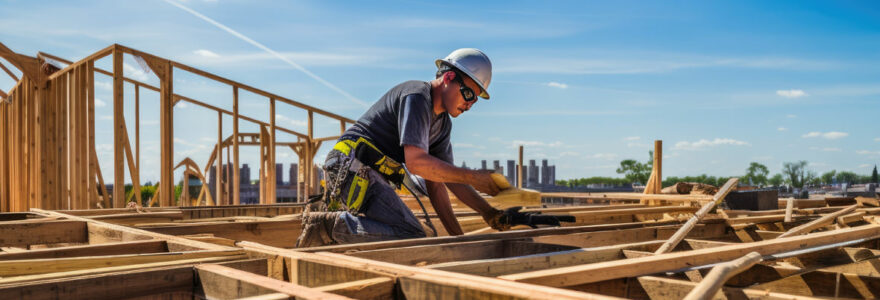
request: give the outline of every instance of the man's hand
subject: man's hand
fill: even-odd
[[[500,191],[499,187],[495,182],[491,175],[494,171],[486,170],[477,170],[474,171],[476,179],[475,181],[470,183],[475,189],[479,191],[487,194],[493,196],[497,195]]]
[[[503,222],[504,212],[500,210],[494,208],[488,213],[483,215],[483,218],[490,227],[496,230],[501,231],[505,231],[510,229],[510,224]]]

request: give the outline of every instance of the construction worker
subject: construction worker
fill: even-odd
[[[436,60],[437,71],[435,79],[430,81],[406,81],[392,88],[383,96],[352,126],[346,130],[327,157],[325,164],[326,189],[324,198],[326,211],[305,213],[302,221],[303,230],[296,247],[311,247],[336,243],[352,243],[425,237],[426,233],[421,223],[395,192],[405,176],[401,163],[411,172],[424,178],[426,190],[432,206],[449,235],[463,235],[461,227],[454,215],[447,192],[447,187],[462,202],[478,212],[491,227],[500,230],[509,229],[510,225],[505,223],[504,212],[492,207],[476,190],[495,196],[500,191],[487,170],[472,170],[454,166],[450,136],[452,125],[451,120],[469,110],[477,101],[478,96],[488,100],[492,69],[491,62],[482,51],[471,48],[462,48],[454,51],[445,58]]]

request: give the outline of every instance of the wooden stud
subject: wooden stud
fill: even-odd
[[[238,122],[239,118],[238,103],[238,87],[234,85],[233,90],[233,165],[232,169],[233,175],[233,180],[232,184],[233,188],[232,194],[233,201],[232,205],[237,205],[241,204],[240,199],[240,186],[239,153],[239,131]]]
[[[119,208],[125,207],[124,198],[124,159],[123,138],[122,131],[124,126],[123,122],[124,110],[124,93],[123,78],[124,74],[123,63],[123,52],[118,46],[113,48],[113,105],[114,141],[113,145],[114,169],[113,207]]]
[[[808,233],[813,230],[825,225],[829,224],[835,220],[836,218],[847,214],[851,212],[856,209],[859,205],[852,205],[836,212],[825,215],[817,219],[805,224],[796,227],[791,229],[776,238],[782,238],[794,236]]]

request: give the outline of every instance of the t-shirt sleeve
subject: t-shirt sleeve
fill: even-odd
[[[409,145],[418,147],[428,152],[429,148],[429,139],[430,125],[433,111],[431,105],[423,95],[419,94],[410,94],[405,97],[401,104],[398,119],[398,125],[400,137],[400,146]]]
[[[452,146],[448,138],[438,142],[431,146],[429,154],[438,158],[450,164],[454,164]]]

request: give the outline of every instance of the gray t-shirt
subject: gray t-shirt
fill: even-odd
[[[342,137],[364,137],[370,141],[382,152],[396,161],[405,163],[403,145],[412,145],[424,149],[431,155],[449,163],[453,163],[453,156],[450,138],[452,125],[449,115],[445,112],[438,115],[434,115],[430,89],[430,83],[422,81],[406,81],[392,88],[384,95],[352,126],[346,130]]]

